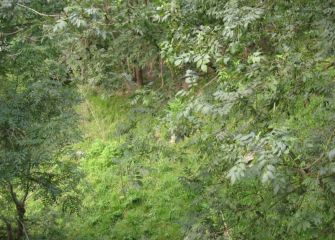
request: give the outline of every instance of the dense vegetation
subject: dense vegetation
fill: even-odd
[[[335,239],[335,3],[331,0],[119,0],[24,0],[1,0],[0,5],[0,239],[16,240],[27,239],[186,239]]]

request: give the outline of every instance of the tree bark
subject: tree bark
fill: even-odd
[[[23,238],[25,229],[24,222],[24,218],[26,210],[25,209],[24,203],[20,202],[19,201],[16,205],[17,213],[17,227],[16,236],[17,240],[21,240]]]
[[[25,202],[27,198],[29,191],[29,184],[26,185],[26,187],[24,195],[22,199],[23,200],[18,199],[17,195],[14,191],[13,185],[9,182],[8,184],[9,190],[10,193],[13,201],[16,207],[17,219],[16,239],[17,240],[21,240],[24,236],[26,232],[25,231],[25,224],[24,226],[25,219],[25,215],[26,211],[25,206]]]
[[[10,223],[6,223],[7,233],[7,240],[14,240],[14,236],[12,226]]]
[[[162,58],[159,59],[160,70],[160,74],[161,84],[161,88],[165,87],[164,86],[164,78],[163,71],[164,63]]]
[[[136,66],[135,69],[135,74],[137,87],[139,87],[139,88],[143,86],[143,69],[140,67]]]

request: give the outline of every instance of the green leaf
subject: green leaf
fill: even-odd
[[[206,64],[202,64],[204,65],[201,65],[201,69],[203,72],[207,72],[208,70],[208,68]]]

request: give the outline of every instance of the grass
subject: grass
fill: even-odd
[[[83,102],[79,109],[82,119],[81,123],[85,138],[77,147],[86,154],[80,161],[81,167],[86,176],[82,183],[81,188],[83,192],[82,206],[78,214],[69,216],[65,228],[69,231],[68,239],[176,239],[182,239],[187,217],[192,208],[191,202],[192,196],[185,189],[179,180],[184,168],[188,165],[186,161],[179,161],[177,157],[169,156],[177,146],[169,146],[168,141],[163,148],[173,148],[165,154],[156,155],[155,151],[150,151],[151,146],[147,140],[150,130],[146,122],[152,123],[157,120],[149,114],[137,118],[138,122],[123,134],[116,134],[121,125],[128,125],[130,113],[129,97],[116,96],[107,100],[94,96],[89,96],[87,101]],[[137,154],[126,155],[129,147],[133,147],[132,154],[138,150]],[[131,143],[135,146],[127,146]]]

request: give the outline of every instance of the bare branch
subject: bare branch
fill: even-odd
[[[21,201],[24,203],[26,202],[30,189],[29,181],[28,183],[27,181],[26,186],[24,191],[24,195]]]
[[[20,203],[15,192],[14,191],[12,184],[9,182],[8,183],[9,191],[12,198],[16,205],[19,205]]]
[[[60,17],[60,15],[52,15],[46,14],[39,12],[36,10],[31,8],[19,3],[15,4],[20,7],[24,8],[30,11],[35,13],[36,14],[40,16],[47,17]]]
[[[25,29],[20,28],[22,29],[19,29],[13,32],[8,33],[2,32],[0,32],[0,38],[8,36],[14,35],[24,30]]]

